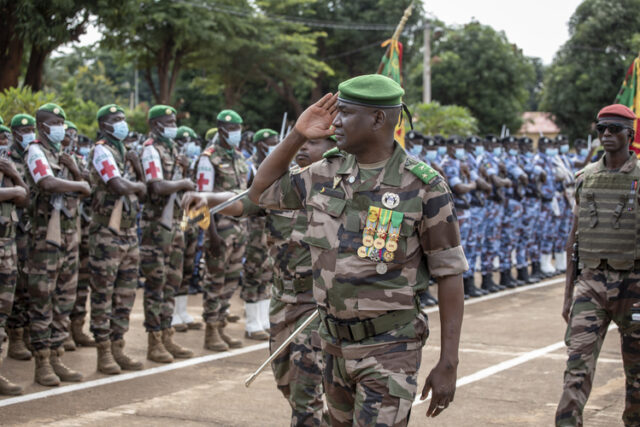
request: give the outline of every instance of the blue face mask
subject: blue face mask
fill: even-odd
[[[26,149],[29,144],[35,140],[35,133],[31,132],[30,133],[24,134],[22,136],[22,141],[19,142],[20,146],[24,149]]]
[[[47,133],[47,137],[49,141],[55,144],[57,144],[61,143],[65,136],[65,130],[64,125],[54,125],[52,126],[48,126],[49,128],[49,132]]]
[[[238,131],[230,131],[228,132],[228,136],[226,140],[232,147],[237,147],[239,144],[241,140],[241,130],[236,130]]]
[[[455,157],[460,160],[464,159],[466,155],[464,148],[457,148],[455,151]]]
[[[566,145],[561,145],[560,150],[561,153],[565,154],[569,152],[569,145],[568,145],[564,144]]]
[[[534,153],[532,152],[525,152],[524,155],[528,158],[532,158],[534,157]]]
[[[124,140],[127,136],[129,132],[128,126],[126,122],[127,121],[121,120],[123,121],[119,121],[112,124],[113,129],[112,136],[119,141],[120,141]],[[172,129],[170,128],[165,128],[165,132],[168,129]]]
[[[446,154],[447,150],[445,146],[439,146],[437,149],[437,154],[442,156]]]
[[[474,149],[475,154],[479,156],[483,154],[484,154],[485,150],[483,146],[475,146]]]
[[[421,154],[422,150],[422,146],[418,145],[414,145],[410,148],[409,153],[409,154],[415,157],[417,157]]]
[[[589,149],[587,148],[582,148],[580,151],[580,156],[585,157],[588,155],[589,151]]]
[[[78,148],[78,154],[79,154],[84,157],[86,157],[88,156],[90,152],[90,148],[88,147],[84,147],[84,146]]]
[[[185,155],[190,158],[195,158],[199,156],[201,152],[201,149],[199,145],[193,142],[190,142],[185,145]]]
[[[546,155],[551,157],[555,156],[555,149],[550,147],[549,147],[545,149],[545,153]]]
[[[502,147],[494,147],[492,151],[494,155],[499,156],[502,154]]]
[[[169,139],[173,139],[176,137],[177,133],[177,127],[166,127],[163,129],[162,136],[165,138]]]
[[[509,150],[509,154],[512,156],[516,156],[518,154],[518,150],[513,148],[510,148]]]
[[[436,160],[438,152],[434,150],[428,150],[426,153],[426,159],[432,161]]]

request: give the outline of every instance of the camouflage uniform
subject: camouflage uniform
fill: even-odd
[[[2,344],[6,338],[5,329],[8,319],[12,312],[12,309],[16,287],[17,271],[18,262],[16,244],[16,230],[18,222],[18,217],[15,204],[10,201],[0,203],[0,359],[2,354]],[[8,179],[4,177],[2,187],[7,186]]]
[[[428,336],[427,318],[418,308],[417,294],[426,288],[430,274],[436,278],[463,273],[468,267],[460,242],[459,230],[451,193],[441,177],[427,165],[409,157],[397,142],[393,154],[384,166],[368,168],[357,164],[355,156],[333,150],[325,154],[326,159],[299,171],[287,173],[266,190],[260,199],[260,206],[276,209],[307,209],[309,225],[302,241],[310,245],[314,282],[313,292],[320,311],[322,322],[320,330],[325,364],[324,383],[331,422],[334,426],[361,424],[384,426],[406,424],[417,389],[417,378],[422,348]],[[397,245],[393,260],[383,261],[388,249],[369,252],[363,245],[371,217],[378,224],[391,224],[394,228],[389,234]],[[394,212],[379,210],[386,205]]]
[[[149,193],[142,215],[142,240],[140,246],[140,260],[142,272],[146,280],[144,293],[145,327],[148,332],[170,329],[174,307],[174,297],[182,282],[184,248],[185,250],[184,233],[180,230],[181,210],[177,205],[174,210],[172,230],[165,229],[159,222],[161,218],[163,209],[170,197]],[[142,156],[143,166],[147,184],[163,179],[171,180],[176,165],[177,151],[173,144],[150,139],[145,142]],[[152,148],[157,152],[157,156],[152,155]]]
[[[118,148],[107,141],[103,140],[97,142],[89,156],[90,181],[93,190],[92,211],[92,221],[89,234],[89,262],[91,293],[91,330],[97,342],[121,340],[129,328],[129,317],[135,298],[140,257],[136,228],[136,218],[139,208],[137,195],[119,196],[109,191],[107,184],[111,179],[125,175],[125,164],[126,148],[121,153]],[[116,234],[107,227],[115,204],[122,196],[124,203],[120,225],[120,233]]]
[[[501,229],[500,254],[500,272],[510,272],[512,265],[512,252],[516,249],[518,241],[523,233],[523,225],[522,221],[523,207],[524,187],[519,183],[518,178],[526,173],[518,166],[518,160],[516,155],[511,155],[507,153],[504,158],[505,166],[507,170],[508,178],[513,182],[513,187],[505,189],[507,199],[503,213]]]
[[[203,289],[203,319],[208,323],[224,320],[230,299],[240,283],[242,268],[242,258],[245,252],[246,238],[246,228],[243,220],[224,216],[220,216],[215,219],[218,233],[223,241],[220,257],[213,258],[206,249],[206,270]],[[198,163],[198,191],[222,191],[245,190],[247,186],[247,179],[248,167],[240,151],[235,149],[227,150],[219,145],[213,145],[204,151]],[[205,248],[209,248],[210,242],[205,231]]]
[[[32,221],[29,256],[25,270],[28,276],[30,331],[30,342],[35,351],[49,348],[56,349],[61,346],[68,335],[70,322],[69,316],[75,302],[77,283],[79,235],[77,209],[79,199],[65,195],[62,201],[70,216],[61,213],[60,218],[61,240],[62,244],[60,249],[46,242],[48,220],[53,209],[50,204],[51,198],[56,196],[42,191],[36,183],[45,176],[57,175],[62,168],[59,162],[59,153],[55,153],[47,145],[35,140],[29,147],[26,160],[30,170],[27,181],[31,191],[30,217]]]
[[[81,233],[79,249],[79,263],[76,298],[76,301],[70,316],[71,320],[80,319],[84,320],[87,313],[87,300],[89,295],[90,281],[89,254],[89,232],[91,220],[91,197],[81,200],[82,210],[80,213]],[[87,165],[82,156],[76,155],[76,160],[81,170],[87,170]]]
[[[481,225],[484,231],[484,238],[481,249],[481,273],[483,276],[491,274],[494,270],[493,263],[494,258],[499,255],[501,235],[501,224],[504,211],[504,194],[503,189],[494,186],[492,194],[487,200],[486,209],[487,215],[485,224]],[[491,153],[485,152],[479,162],[484,165],[488,175],[493,176],[499,173],[498,165],[499,159]]]
[[[632,318],[632,305],[640,301],[640,252],[637,241],[638,220],[638,182],[640,178],[640,169],[635,155],[631,153],[629,160],[617,171],[608,170],[603,160],[589,166],[578,176],[576,200],[580,203],[577,237],[580,266],[582,270],[576,280],[571,315],[566,334],[568,359],[564,377],[563,391],[556,413],[556,425],[561,426],[583,425],[582,413],[592,387],[597,359],[611,320],[618,326],[621,337],[622,356],[626,380],[626,404],[622,418],[625,425],[640,425],[640,320]],[[615,203],[606,203],[607,198],[616,201],[621,200],[615,195],[624,196],[626,206],[617,220],[621,228],[616,228],[612,223],[615,219]],[[611,183],[616,174],[628,177],[625,184]],[[607,244],[606,238],[614,239],[617,245]],[[615,235],[603,234],[604,230]],[[607,259],[600,259],[603,254]]]
[[[273,288],[269,315],[271,327],[270,342],[270,352],[276,350],[316,309],[312,288],[313,284],[310,253],[309,246],[301,241],[308,227],[306,211],[268,211],[265,230],[273,274]],[[323,396],[322,378],[323,362],[318,331],[321,319],[318,318],[303,330],[293,341],[271,364],[277,386],[288,401],[292,409],[291,426],[320,426],[323,421]],[[256,214],[257,208],[247,199],[243,199],[244,215]]]
[[[26,328],[29,323],[28,308],[29,310],[29,301],[27,276],[25,272],[25,267],[29,252],[29,229],[31,227],[28,214],[28,208],[17,208],[17,212],[19,220],[17,226],[15,239],[17,251],[17,277],[15,295],[13,303],[13,308],[7,322],[7,327],[11,329]],[[15,142],[10,149],[10,158],[18,172],[26,183],[28,171],[24,161],[25,151]]]

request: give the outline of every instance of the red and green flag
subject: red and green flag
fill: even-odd
[[[640,113],[640,57],[636,57],[628,69],[624,81],[618,94],[617,94],[615,102],[627,106],[638,116]],[[638,119],[634,122],[635,138],[630,147],[640,159],[640,136],[638,130]]]
[[[402,63],[403,47],[402,43],[397,40],[392,38],[382,43],[381,47],[387,47],[387,50],[383,56],[377,73],[384,75],[392,79],[402,86],[402,76],[401,71]],[[395,132],[395,138],[404,148],[405,130],[405,120],[403,114],[401,121],[397,124]]]

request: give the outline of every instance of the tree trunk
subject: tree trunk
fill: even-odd
[[[0,92],[10,87],[16,87],[18,83],[24,48],[24,42],[18,36],[15,30],[16,19],[14,17],[16,2],[6,2],[4,7],[0,8]]]
[[[23,86],[27,86],[31,87],[32,91],[40,91],[42,87],[43,76],[45,60],[50,52],[50,50],[33,45],[32,47],[25,79]]]

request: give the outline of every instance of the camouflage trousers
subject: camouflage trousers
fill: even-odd
[[[248,240],[246,246],[244,266],[244,279],[242,283],[241,298],[246,302],[253,303],[271,298],[271,283],[273,276],[273,272],[269,258],[265,231],[266,221],[266,217],[250,217],[247,222]]]
[[[144,226],[142,234],[142,242],[140,246],[140,266],[145,279],[144,302],[145,321],[144,325],[147,332],[164,330],[170,328],[174,307],[174,297],[182,282],[183,266],[183,256],[185,247],[184,234],[180,229],[178,220],[174,219],[173,227],[171,231],[165,229],[156,221],[149,222]]]
[[[554,238],[553,234],[554,232],[554,226],[556,219],[553,213],[552,208],[551,201],[545,201],[543,200],[541,204],[538,232],[536,235],[536,239],[540,242],[540,253],[546,255],[551,254],[553,250]]]
[[[483,206],[472,206],[470,209],[470,219],[468,223],[470,231],[469,237],[468,248],[464,250],[470,267],[468,271],[464,273],[464,277],[471,277],[476,270],[476,262],[481,253],[481,249],[483,244],[487,222],[487,216],[488,210]]]
[[[137,284],[140,255],[137,237],[134,229],[125,235],[116,236],[105,227],[95,223],[91,228],[91,234],[89,240],[89,259],[91,294],[91,322],[90,329],[94,336],[96,343],[109,340],[113,341],[121,339],[128,330],[130,313],[134,303]]]
[[[502,217],[504,210],[503,203],[491,200],[488,200],[486,205],[487,213],[487,217],[485,227],[485,233],[482,246],[481,261],[482,265],[481,274],[485,275],[490,273],[494,270],[493,263],[494,258],[499,255],[501,234]]]
[[[592,388],[597,359],[611,320],[618,326],[622,344],[622,357],[626,380],[626,403],[622,419],[626,425],[640,426],[640,321],[631,321],[631,308],[634,303],[640,302],[640,271],[620,271],[609,269],[584,269],[576,281],[571,316],[565,339],[567,346],[568,359],[564,377],[563,392],[556,413],[556,426],[579,426],[583,424],[582,413]]]
[[[185,247],[184,254],[183,269],[182,282],[175,296],[187,295],[193,276],[195,268],[197,246],[198,240],[198,236],[200,228],[196,225],[194,225],[187,228],[184,232]]]
[[[223,240],[223,246],[220,257],[212,257],[208,250],[210,243],[209,238],[205,239],[206,255],[206,270],[203,289],[203,317],[206,323],[224,320],[225,313],[229,306],[229,301],[240,283],[242,270],[242,259],[245,249],[246,240],[244,224],[229,218],[221,217],[217,224],[218,233]]]
[[[76,299],[73,309],[70,315],[70,319],[85,319],[87,312],[87,301],[89,296],[90,282],[89,255],[89,224],[83,224],[81,238],[79,248],[79,263],[77,284]]]
[[[357,359],[346,359],[324,351],[324,384],[330,420],[333,427],[342,426],[407,426],[412,406],[417,390],[418,371],[420,366],[422,349],[388,353]]]
[[[538,226],[538,221],[540,209],[540,199],[533,197],[526,197],[523,201],[522,232],[517,243],[516,252],[517,268],[524,268],[528,266],[528,260],[535,262],[539,262],[540,256],[538,242],[535,237],[536,230]]]
[[[323,424],[323,406],[324,408],[322,378],[323,362],[320,337],[317,332],[320,325],[319,317],[302,331],[292,342],[271,364],[277,386],[287,400],[292,409],[291,426],[319,426]],[[315,303],[309,304],[289,304],[278,299],[274,296],[271,301],[270,314],[271,333],[270,338],[270,353],[274,352],[316,309]]]
[[[27,262],[26,272],[28,276],[30,331],[30,342],[35,350],[47,348],[58,348],[69,335],[70,315],[75,302],[77,283],[79,238],[77,230],[67,229],[62,235],[62,248],[58,249],[46,242],[46,228],[42,227],[33,232],[30,250],[30,256]]]
[[[523,211],[523,204],[517,200],[509,198],[503,213],[501,227],[500,249],[499,253],[500,263],[500,271],[507,271],[511,269],[512,265],[512,253],[516,248],[517,243],[520,237],[523,233],[522,219]]]
[[[560,216],[556,218],[556,223],[554,237],[555,235],[554,247],[553,251],[557,253],[566,251],[566,244],[570,230],[573,213],[571,207],[564,197],[559,197]]]
[[[2,353],[2,344],[6,337],[5,329],[7,324],[8,319],[11,314],[16,286],[17,272],[17,252],[15,238],[0,238],[0,357]]]
[[[13,308],[7,322],[7,327],[11,329],[23,328],[29,325],[29,317],[28,313],[29,307],[29,300],[27,275],[25,272],[25,267],[29,251],[29,234],[18,231],[16,238],[17,258],[17,273],[16,288],[13,303]]]

